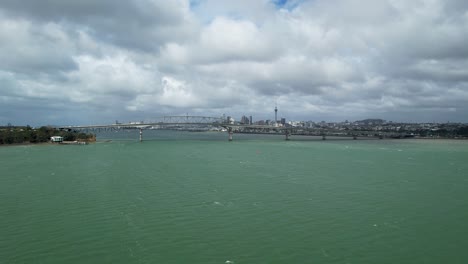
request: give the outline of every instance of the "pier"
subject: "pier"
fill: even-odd
[[[88,143],[89,142],[79,141],[64,141],[57,144],[66,145],[87,145]]]

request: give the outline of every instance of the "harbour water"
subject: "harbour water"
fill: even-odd
[[[144,142],[139,143],[137,130],[98,135],[98,143],[82,146],[48,145],[0,147],[0,263],[237,263],[390,263],[468,263],[468,142],[452,140],[325,140],[295,137],[285,142],[283,136],[253,135],[234,135],[234,142],[228,142],[226,133],[207,132],[201,133],[159,131],[144,131]]]

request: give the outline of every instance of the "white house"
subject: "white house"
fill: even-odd
[[[53,136],[49,139],[51,139],[51,143],[52,142],[58,143],[63,142],[63,137],[61,136]]]

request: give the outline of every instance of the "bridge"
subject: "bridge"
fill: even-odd
[[[284,134],[287,141],[291,135],[321,136],[324,141],[327,136],[350,137],[357,140],[357,137],[377,137],[381,139],[384,137],[402,137],[402,135],[397,133],[391,132],[365,131],[341,130],[325,128],[312,128],[271,125],[261,125],[237,124],[227,123],[225,119],[221,117],[193,116],[185,115],[187,116],[165,116],[159,117],[149,120],[136,122],[122,123],[117,122],[113,124],[95,125],[66,126],[58,127],[61,130],[76,131],[80,130],[91,131],[109,130],[132,129],[139,129],[139,140],[143,142],[143,129],[170,129],[193,126],[198,126],[224,128],[228,133],[228,139],[232,142],[234,133],[270,134]]]
[[[143,129],[150,129],[173,128],[179,126],[190,126],[188,125],[197,126],[215,126],[219,127],[225,120],[221,117],[193,116],[185,115],[187,116],[165,116],[159,117],[149,120],[134,122],[125,123],[121,123],[117,122],[113,124],[93,125],[66,126],[58,127],[58,129],[71,131],[84,130],[88,131],[105,130],[135,129],[139,129],[140,133],[140,138],[139,136],[140,143],[143,139]]]
[[[125,123],[121,123],[117,122],[113,124],[93,125],[67,126],[59,127],[59,129],[75,129],[80,130],[84,129],[115,128],[148,128],[153,126],[170,125],[215,125],[223,123],[224,119],[220,117],[190,116],[165,116],[159,117],[149,120],[134,122]]]
[[[371,130],[347,130],[328,128],[317,128],[297,127],[285,126],[263,125],[254,125],[232,124],[222,124],[221,126],[226,128],[229,134],[229,140],[232,141],[233,132],[240,133],[267,134],[285,134],[285,140],[289,140],[290,136],[294,135],[313,136],[321,136],[323,141],[330,137],[347,137],[355,139],[359,137],[372,138],[377,138],[381,139],[386,138],[403,138],[404,134],[396,132],[387,132]]]

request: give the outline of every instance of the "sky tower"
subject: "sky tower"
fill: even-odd
[[[278,110],[276,104],[275,105],[275,123],[277,123],[277,112]]]

